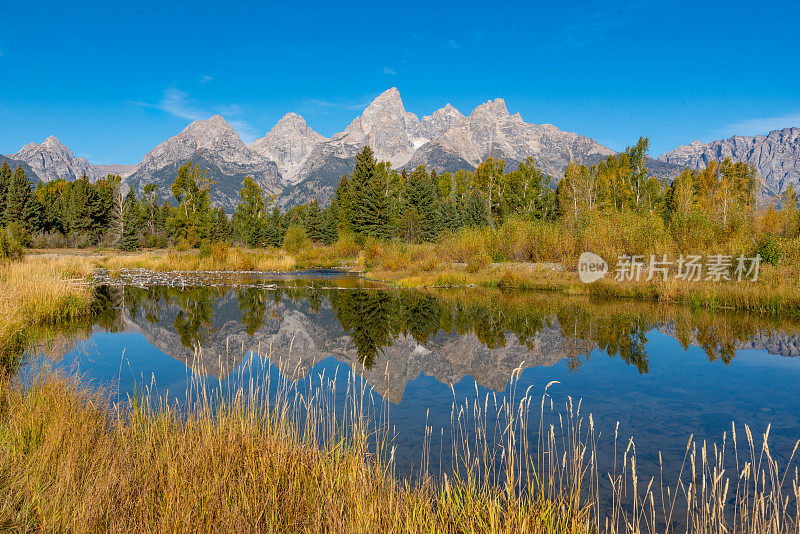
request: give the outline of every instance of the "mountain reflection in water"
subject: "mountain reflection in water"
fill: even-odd
[[[612,358],[619,358],[642,374],[649,372],[650,360],[647,349],[647,332],[655,329],[676,339],[682,347],[700,346],[711,362],[731,363],[737,349],[761,349],[786,356],[796,355],[800,346],[795,323],[742,314],[718,313],[640,302],[593,302],[584,298],[545,293],[474,290],[444,291],[390,290],[367,287],[329,288],[312,281],[298,284],[296,280],[273,289],[201,287],[97,287],[94,320],[69,335],[77,340],[99,329],[111,332],[140,332],[150,344],[171,357],[220,380],[225,379],[251,349],[288,359],[298,378],[314,364],[330,356],[359,368],[371,386],[393,403],[401,402],[406,383],[422,374],[451,385],[470,375],[482,387],[504,391],[513,369],[553,365],[565,358],[571,371],[578,371],[596,349]],[[69,347],[39,347],[53,357],[68,352]],[[51,336],[51,344],[60,337]]]
[[[654,477],[662,451],[664,469],[679,470],[689,435],[718,442],[734,421],[748,424],[759,434],[771,423],[775,457],[785,461],[800,433],[796,387],[800,380],[798,322],[747,314],[716,312],[633,301],[600,302],[563,294],[480,289],[423,291],[390,289],[353,278],[279,280],[269,289],[250,287],[155,287],[109,286],[96,288],[95,313],[91,321],[68,323],[58,330],[46,329],[27,348],[28,355],[45,354],[61,369],[74,369],[93,382],[116,388],[122,398],[153,384],[179,401],[193,376],[202,376],[211,388],[278,374],[288,379],[334,377],[343,382],[352,370],[388,402],[399,474],[416,472],[428,426],[441,443],[431,446],[430,465],[446,465],[453,409],[489,395],[499,400],[512,394],[509,380],[518,368],[517,390],[541,396],[547,383],[559,381],[547,391],[557,410],[544,423],[559,425],[559,407],[579,398],[602,434],[597,444],[599,459],[606,466],[614,461],[616,431],[623,440],[633,435],[642,473]],[[267,369],[254,354],[270,356]]]

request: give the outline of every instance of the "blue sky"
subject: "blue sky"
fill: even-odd
[[[124,2],[42,3],[0,2],[4,21],[0,36],[0,153],[7,154],[51,134],[94,163],[137,163],[146,152],[196,119],[220,112],[247,141],[260,137],[287,111],[299,112],[318,131],[326,136],[343,129],[375,95],[392,86],[398,86],[407,109],[422,116],[450,102],[466,114],[487,99],[501,97],[528,122],[556,124],[559,128],[587,135],[612,148],[620,150],[644,134],[651,138],[652,156],[689,141],[761,133],[785,126],[800,126],[800,55],[797,51],[800,2],[662,2],[643,0],[578,2],[437,2],[372,3],[311,2]]]

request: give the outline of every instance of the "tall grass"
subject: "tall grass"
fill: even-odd
[[[96,263],[110,270],[118,270],[124,268],[140,268],[158,271],[215,271],[219,270],[238,271],[284,271],[294,269],[296,262],[294,257],[284,251],[277,249],[244,249],[220,243],[212,245],[199,251],[194,250],[181,252],[172,250],[167,251],[159,250],[130,253],[116,253],[99,258]]]
[[[203,369],[195,369],[181,405],[158,396],[148,383],[126,401],[113,404],[113,395],[82,387],[76,380],[44,369],[25,380],[0,379],[0,525],[6,529],[24,531],[128,531],[439,532],[784,532],[798,529],[797,502],[800,492],[793,451],[787,465],[779,465],[769,446],[769,427],[759,440],[748,427],[733,426],[718,444],[700,443],[689,437],[681,470],[647,479],[641,478],[634,442],[614,434],[614,458],[599,458],[597,446],[602,434],[577,401],[558,407],[547,391],[515,390],[520,370],[514,372],[509,394],[498,399],[494,393],[453,402],[451,418],[451,467],[442,469],[430,464],[438,430],[426,425],[418,475],[415,480],[397,478],[388,407],[352,372],[344,383],[322,373],[295,382],[287,378],[303,372],[275,362],[282,372],[259,375],[252,369],[269,363],[269,354],[259,354],[241,367],[232,384],[209,389],[201,378]]]
[[[92,263],[84,258],[67,256],[69,257],[27,257],[20,261],[10,261],[0,262],[0,360],[13,348],[23,342],[27,331],[33,327],[41,325],[65,323],[89,315],[92,298],[91,291],[79,283],[89,277],[93,269]]]

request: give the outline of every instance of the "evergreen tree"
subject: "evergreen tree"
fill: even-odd
[[[332,203],[327,209],[323,210],[321,218],[322,218],[322,234],[321,239],[325,245],[330,245],[337,241],[338,237],[338,215],[335,203]]]
[[[366,234],[371,226],[373,214],[368,206],[369,189],[376,176],[376,163],[372,149],[368,146],[364,146],[362,150],[356,156],[355,168],[349,180],[349,192],[352,212],[351,227],[356,234]]]
[[[415,220],[419,219],[419,235],[414,237],[427,241],[432,241],[436,239],[442,228],[443,222],[441,203],[438,197],[436,178],[430,176],[424,166],[418,166],[408,178],[404,198],[406,204],[404,219],[406,227],[406,235],[408,240],[410,226]]]
[[[211,216],[210,239],[213,242],[223,242],[228,241],[231,237],[231,225],[226,213],[222,207],[217,208],[212,210]]]
[[[473,190],[468,197],[463,217],[464,225],[472,227],[477,226],[483,226],[488,223],[489,215],[486,201],[478,190]]]
[[[387,173],[385,167],[377,168],[371,181],[367,183],[364,198],[363,214],[364,232],[368,235],[381,239],[388,239],[391,237],[390,202],[387,192]]]
[[[245,178],[240,194],[241,201],[238,204],[233,217],[233,225],[242,241],[249,246],[257,246],[263,238],[263,229],[265,210],[265,202],[261,187],[249,176]]]
[[[317,200],[313,199],[307,207],[304,219],[304,228],[306,235],[310,238],[312,242],[317,242],[322,240],[322,227],[323,223],[322,218],[322,214]]]
[[[40,229],[41,211],[38,203],[31,189],[31,186],[21,165],[14,172],[5,193],[5,206],[3,219],[5,224],[9,224],[13,222],[17,222],[24,226],[28,232],[35,232]]]
[[[337,223],[338,227],[338,233],[345,234],[349,233],[353,230],[352,223],[353,206],[350,189],[350,181],[348,175],[345,174],[336,188],[335,195],[332,205],[336,206]]]
[[[442,211],[443,229],[449,232],[453,232],[462,226],[462,217],[457,205],[453,199],[447,199],[442,205]]]
[[[70,232],[75,232],[83,235],[96,237],[97,229],[97,222],[100,217],[100,204],[98,200],[96,191],[84,173],[80,179],[74,181],[70,190],[69,200],[66,209],[66,220]]]
[[[283,225],[280,210],[277,205],[274,207],[270,216],[267,220],[264,229],[264,244],[278,248],[282,246],[286,229]]]
[[[121,217],[122,225],[121,238],[119,244],[120,250],[131,251],[139,248],[138,217],[138,202],[132,188],[130,188],[123,203]]]
[[[7,193],[10,187],[13,173],[10,167],[6,161],[3,161],[2,165],[0,165],[0,226],[6,224],[5,220],[6,200]]]

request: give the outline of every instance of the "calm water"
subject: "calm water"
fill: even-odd
[[[370,282],[321,271],[301,277],[226,281],[252,287],[103,287],[97,289],[97,315],[90,324],[78,324],[29,351],[31,355],[44,353],[60,368],[76,371],[124,396],[145,385],[155,384],[157,392],[183,399],[193,369],[200,370],[212,387],[255,373],[279,373],[275,367],[262,369],[255,351],[288,361],[293,371],[288,378],[301,380],[324,374],[343,383],[352,368],[387,402],[394,431],[399,473],[407,474],[418,471],[426,422],[432,427],[431,470],[447,465],[452,406],[467,399],[508,396],[512,370],[522,367],[517,390],[541,394],[548,382],[557,381],[548,391],[557,412],[570,397],[582,400],[582,412],[592,413],[596,429],[602,432],[597,448],[610,466],[616,424],[622,441],[633,435],[642,472],[655,474],[658,450],[663,451],[666,469],[679,467],[689,435],[717,442],[732,423],[749,424],[757,436],[772,422],[771,446],[785,460],[800,435],[798,386],[800,382],[800,325],[741,314],[719,314],[638,303],[605,303],[554,294],[473,290],[434,292],[388,290]]]

